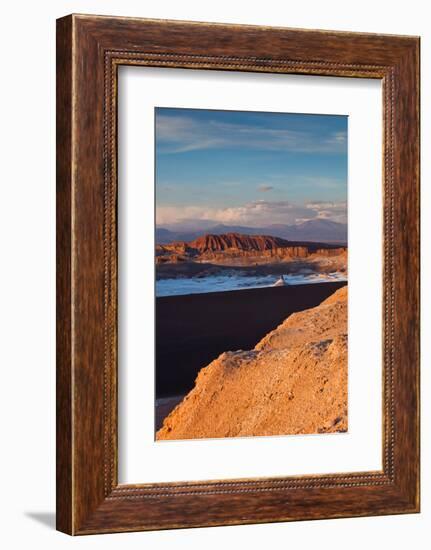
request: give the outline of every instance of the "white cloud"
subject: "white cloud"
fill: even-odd
[[[163,206],[157,207],[156,216],[157,225],[169,225],[192,220],[210,222],[215,224],[220,223],[228,225],[243,225],[251,227],[273,224],[294,224],[313,219],[327,219],[346,224],[347,218],[347,205],[346,201],[336,202],[312,202],[303,205],[285,201],[268,201],[260,200],[246,203],[240,206],[221,208],[194,206],[179,207],[173,206]]]
[[[268,192],[274,189],[274,187],[270,185],[263,184],[259,186],[258,187],[258,191],[263,192]]]
[[[161,151],[169,153],[182,153],[197,150],[223,148],[228,147],[232,148],[245,147],[252,149],[299,152],[304,153],[347,153],[347,132],[333,132],[325,136],[317,135],[310,132],[294,130],[271,128],[214,121],[200,121],[186,115],[168,116],[161,114],[157,114],[156,121],[156,136]]]
[[[335,221],[341,223],[347,223],[347,201],[314,201],[306,204],[307,207],[315,212],[317,218],[330,220]]]

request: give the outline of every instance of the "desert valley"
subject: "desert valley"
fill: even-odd
[[[347,382],[348,234],[347,180],[348,176],[348,116],[338,115],[155,107],[155,241],[154,252],[155,290],[155,369],[154,438],[163,446],[171,440],[342,433],[348,430]]]
[[[272,285],[281,279],[287,284],[296,284],[328,280],[345,280],[347,276],[347,245],[339,243],[292,241],[269,235],[254,235],[235,233],[225,234],[204,234],[189,242],[181,241],[156,245],[156,291],[158,296],[191,293],[209,290],[205,282],[215,283],[214,290],[232,290],[244,287],[252,288]],[[182,285],[180,280],[190,282]]]

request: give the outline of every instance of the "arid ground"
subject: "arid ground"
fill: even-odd
[[[246,351],[225,351],[199,372],[194,387],[165,419],[156,436],[158,440],[280,435],[342,432],[347,430],[347,286],[343,286],[317,306],[290,315],[276,328],[264,336],[253,348]]]

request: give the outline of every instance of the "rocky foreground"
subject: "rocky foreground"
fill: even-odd
[[[277,328],[268,334],[250,351],[226,352],[200,371],[194,388],[166,418],[156,436],[158,440],[301,434],[338,432],[347,431],[347,285],[336,292],[317,307],[292,314]]]

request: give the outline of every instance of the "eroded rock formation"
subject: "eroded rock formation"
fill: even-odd
[[[269,261],[288,261],[292,259],[303,259],[321,257],[329,257],[345,255],[347,250],[345,246],[317,243],[305,243],[285,240],[281,238],[265,235],[248,235],[236,233],[229,233],[219,235],[207,234],[189,242],[180,241],[156,246],[156,263],[160,264],[170,262],[174,263],[188,261],[227,263],[243,260],[246,264],[250,262]]]

